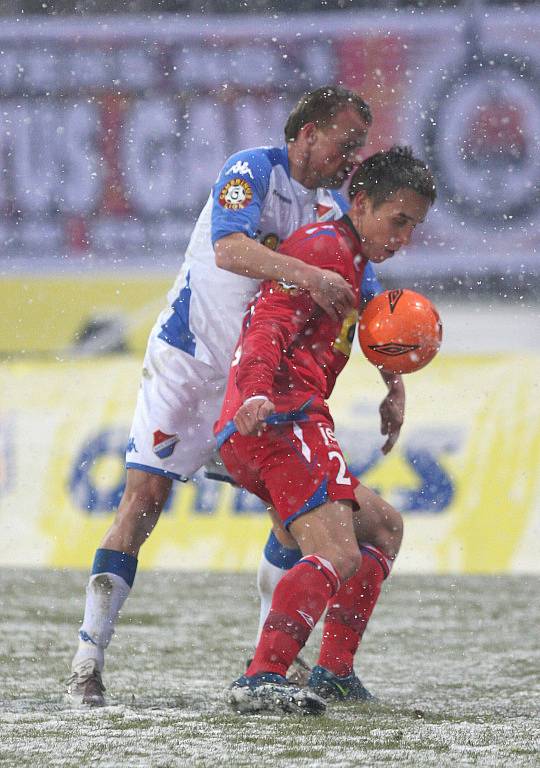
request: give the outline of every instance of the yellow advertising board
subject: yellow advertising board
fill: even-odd
[[[422,371],[407,377],[407,420],[393,453],[382,458],[377,408],[385,390],[377,372],[356,353],[341,378],[332,402],[337,434],[351,467],[366,484],[376,488],[405,514],[405,541],[397,566],[403,572],[496,572],[539,571],[540,519],[540,362],[539,356],[440,357]],[[88,568],[103,533],[108,528],[124,483],[123,460],[140,373],[141,356],[120,355],[100,359],[47,362],[11,361],[0,367],[0,520],[3,542],[0,552],[0,564]],[[141,567],[204,570],[255,570],[268,532],[268,521],[260,502],[237,489],[199,477],[192,482],[176,485],[170,504],[140,555]]]
[[[118,323],[127,349],[142,354],[145,348],[148,332],[159,312],[165,306],[166,294],[173,283],[175,275],[155,276],[146,272],[139,278],[121,273],[112,277],[108,272],[102,275],[91,274],[82,277],[71,274],[45,276],[38,274],[4,278],[0,283],[0,305],[6,322],[0,323],[0,353],[4,356],[48,355],[53,354],[60,358],[69,356],[73,343],[92,321],[106,320],[111,324]]]

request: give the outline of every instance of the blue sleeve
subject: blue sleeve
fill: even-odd
[[[361,288],[361,295],[364,302],[367,302],[379,294],[383,292],[383,288],[377,277],[371,262],[368,262],[365,267]]]
[[[232,155],[224,165],[212,190],[213,202],[211,221],[212,244],[223,237],[236,232],[240,232],[252,237],[256,236],[261,214],[261,209],[268,191],[272,164],[263,148],[242,151]]]

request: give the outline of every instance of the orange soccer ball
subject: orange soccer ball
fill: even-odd
[[[442,325],[438,312],[430,300],[420,294],[408,289],[386,291],[369,301],[360,318],[359,325],[359,341],[364,354],[370,362],[381,369],[393,373],[410,373],[418,370],[427,365],[436,356],[442,341]]]

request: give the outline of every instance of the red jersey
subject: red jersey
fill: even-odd
[[[275,281],[265,281],[246,312],[240,337],[231,368],[221,414],[216,426],[216,434],[231,420],[246,399],[255,395],[264,395],[274,403],[277,412],[294,411],[310,400],[307,418],[315,418],[323,414],[329,415],[326,400],[332,392],[337,377],[348,360],[358,317],[358,311],[352,312],[344,322],[334,320],[317,305],[306,291]],[[362,255],[360,238],[349,218],[345,216],[337,221],[304,226],[282,243],[279,251],[320,268],[335,271],[344,277],[354,289],[359,307],[363,273],[367,260]]]

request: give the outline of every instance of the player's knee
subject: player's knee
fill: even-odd
[[[400,513],[393,507],[389,504],[385,502],[378,511],[376,533],[374,544],[378,546],[390,557],[395,557],[399,550],[403,536],[403,519]]]
[[[352,577],[361,566],[362,558],[360,550],[357,547],[356,549],[344,550],[340,551],[334,558],[334,565],[342,583]]]
[[[401,542],[403,534],[403,519],[401,514],[395,508],[390,505],[386,505],[387,507],[384,514],[382,524],[388,533]]]
[[[118,511],[118,516],[124,519],[128,518],[135,523],[155,522],[168,499],[172,483],[170,479],[157,475],[152,475],[148,473],[138,473],[137,477],[131,479],[128,471],[128,481]]]

